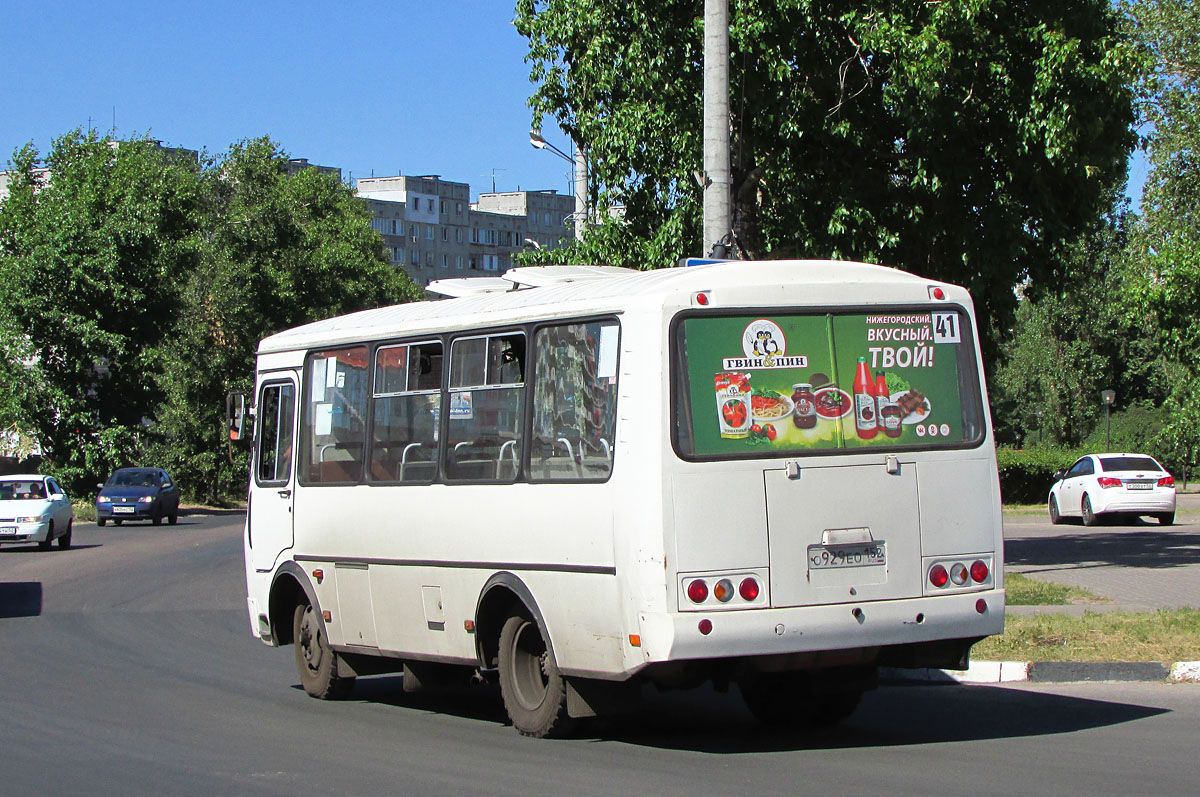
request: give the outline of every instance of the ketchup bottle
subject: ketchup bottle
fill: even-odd
[[[871,376],[865,357],[859,357],[853,387],[854,395],[855,425],[859,439],[872,439],[878,434],[878,411],[875,393],[876,389],[875,381]]]
[[[891,438],[901,437],[902,432],[902,418],[900,408],[891,398],[886,382],[885,374],[881,371],[877,376],[876,389],[878,420],[878,425],[885,435]]]

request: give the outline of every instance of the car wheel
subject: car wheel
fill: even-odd
[[[567,692],[565,680],[559,671],[553,653],[546,643],[536,621],[523,613],[510,616],[501,629],[498,662],[502,700],[513,725],[522,735],[534,737],[560,736],[569,732],[574,724],[566,709]]]
[[[1059,510],[1058,504],[1055,496],[1050,496],[1048,508],[1050,521],[1053,525],[1061,524],[1062,520]]]
[[[50,550],[50,544],[54,542],[54,521],[51,519],[49,528],[46,529],[46,539],[45,539],[38,543],[38,548],[41,548],[44,552]]]
[[[172,512],[168,517],[168,521],[169,525],[176,525],[177,521],[177,512]]]
[[[161,513],[155,515],[152,519],[153,525],[157,526],[161,525],[163,518]]]
[[[1084,526],[1091,527],[1098,525],[1100,520],[1098,516],[1093,511],[1089,496],[1085,495],[1082,500],[1081,509]]]
[[[99,527],[103,527],[107,524],[107,519],[102,517],[98,517],[96,522]]]
[[[1155,515],[1155,517],[1158,521],[1160,525],[1172,525],[1174,522],[1175,512],[1168,512],[1166,513],[1160,513]]]
[[[59,537],[57,542],[60,549],[69,549],[72,541],[73,521],[69,521],[65,534]]]
[[[293,640],[298,671],[301,683],[307,694],[318,699],[333,700],[343,699],[349,694],[355,681],[354,677],[345,677],[338,674],[337,654],[329,647],[322,624],[311,604],[305,599],[295,608],[293,620]]]

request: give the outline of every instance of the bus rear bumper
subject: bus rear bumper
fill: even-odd
[[[951,595],[898,600],[756,610],[641,614],[640,647],[644,665],[662,662],[817,653],[959,639],[979,638],[1004,632],[1005,591],[999,589]]]

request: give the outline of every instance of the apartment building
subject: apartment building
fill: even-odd
[[[501,273],[514,265],[512,255],[530,247],[555,248],[571,242],[568,219],[574,208],[574,198],[552,190],[482,193],[475,204],[470,201],[470,184],[445,180],[436,175],[359,178],[356,194],[366,202],[373,215],[372,227],[383,237],[385,251],[393,264],[402,269],[421,287],[436,279]]]

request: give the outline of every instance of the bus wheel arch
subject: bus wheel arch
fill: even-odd
[[[481,667],[487,671],[497,667],[501,633],[506,620],[516,612],[524,610],[538,626],[549,649],[553,648],[543,616],[530,590],[518,576],[509,572],[498,572],[489,578],[480,592],[475,614],[475,629],[477,656]]]
[[[321,616],[319,603],[304,571],[291,561],[283,564],[276,573],[271,586],[269,597],[269,616],[272,639],[277,647],[294,643],[293,628],[293,619],[295,608],[302,603],[306,603],[317,610],[317,617]]]

